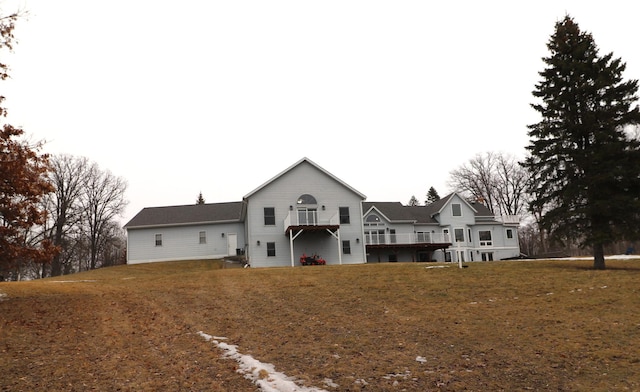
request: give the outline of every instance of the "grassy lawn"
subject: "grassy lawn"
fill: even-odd
[[[112,267],[86,273],[31,282],[0,283],[0,315],[0,391],[58,390],[185,391],[255,391],[257,386],[236,372],[237,362],[221,357],[221,351],[198,335],[198,331],[227,338],[227,343],[307,385],[335,391],[586,390],[593,391],[640,390],[640,261],[608,260],[606,271],[591,271],[591,261],[528,261],[473,263],[463,270],[446,264],[420,263],[256,269],[222,269],[219,261],[178,262]]]

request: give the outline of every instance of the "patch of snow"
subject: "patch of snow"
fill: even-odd
[[[411,377],[411,372],[408,370],[404,372],[406,373],[393,373],[383,376],[384,379],[390,380],[396,378],[409,379],[407,378]]]
[[[340,386],[334,382],[333,381],[333,380],[329,378],[325,378],[323,381],[326,386],[333,388],[337,388]]]
[[[415,360],[420,363],[426,363],[427,361],[427,359],[426,358],[421,356],[417,356]]]
[[[604,256],[605,260],[617,259],[622,260],[629,260],[640,259],[640,255],[612,255],[608,256]],[[574,257],[556,258],[551,259],[553,260],[593,260],[594,256],[582,256],[580,257]]]
[[[429,266],[425,267],[425,269],[429,269],[442,268],[447,268],[451,266],[447,265],[437,265],[435,266]]]
[[[7,300],[7,296],[8,297],[6,293],[0,292],[0,302],[5,301],[3,300]]]
[[[236,346],[219,341],[227,338],[213,336],[200,331],[197,333],[207,341],[211,342],[225,352],[223,357],[234,359],[239,365],[238,372],[242,374],[248,379],[252,381],[264,392],[329,392],[323,389],[312,387],[306,387],[297,385],[291,378],[280,372],[276,371],[274,365],[260,362],[249,355],[240,354]]]

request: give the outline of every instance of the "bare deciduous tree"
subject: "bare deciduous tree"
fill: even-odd
[[[416,197],[414,196],[416,195],[412,195],[407,205],[410,206],[419,206],[420,204],[420,203]]]
[[[449,187],[473,200],[482,202],[496,215],[522,215],[526,213],[527,203],[525,189],[527,178],[527,173],[520,165],[514,156],[501,153],[489,152],[483,155],[479,153],[467,163],[462,165],[459,169],[453,170],[450,174]]]
[[[51,164],[50,181],[56,190],[45,198],[45,207],[49,215],[48,227],[45,227],[45,234],[61,251],[53,259],[51,265],[51,276],[57,276],[62,274],[66,264],[70,263],[74,254],[73,250],[77,244],[72,240],[79,233],[82,216],[81,200],[84,190],[84,181],[89,164],[87,158],[79,158],[64,154],[50,157]]]
[[[89,264],[90,269],[96,268],[97,264],[97,257],[99,253],[105,246],[109,239],[109,230],[112,230],[111,224],[113,220],[123,212],[127,204],[124,196],[127,186],[126,181],[122,178],[114,176],[110,171],[102,171],[95,162],[88,168],[84,183],[85,190],[82,201],[90,257]]]

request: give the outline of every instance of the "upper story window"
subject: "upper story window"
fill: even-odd
[[[513,229],[506,229],[506,235],[507,239],[513,239]]]
[[[318,221],[317,216],[317,209],[313,208],[307,208],[301,207],[303,208],[298,208],[297,212],[298,216],[298,225],[316,225]]]
[[[350,222],[349,207],[339,207],[339,220],[340,224],[349,224]]]
[[[491,231],[487,230],[485,231],[479,231],[479,236],[480,246],[492,246],[492,236]]]
[[[462,216],[461,206],[462,205],[457,203],[451,205],[452,209],[452,216]]]
[[[382,223],[379,216],[375,215],[376,214],[372,214],[368,216],[367,216],[365,220],[365,225],[372,226],[377,226],[381,224]]]
[[[298,198],[296,203],[299,205],[307,205],[311,204],[313,205],[317,205],[317,201],[316,201],[315,197],[309,194],[303,194]]]
[[[464,242],[464,230],[461,228],[455,228],[454,230],[455,242]]]
[[[416,233],[416,241],[419,243],[430,243],[431,241],[431,233],[429,232],[425,232],[419,231],[417,232]]]
[[[265,207],[264,210],[264,224],[267,225],[275,225],[275,208],[273,207]]]

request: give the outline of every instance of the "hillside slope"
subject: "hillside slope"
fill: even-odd
[[[255,391],[257,386],[237,371],[239,365],[197,332],[223,337],[238,350],[276,368],[306,386],[338,391],[435,390],[640,390],[640,323],[636,312],[640,307],[640,263],[608,260],[609,271],[589,270],[590,261],[516,262],[475,263],[462,270],[443,264],[423,263],[259,269],[221,269],[218,261],[182,262],[113,267],[75,275],[29,282],[0,283],[0,348],[0,383],[3,391],[76,391],[99,390],[144,391]]]

